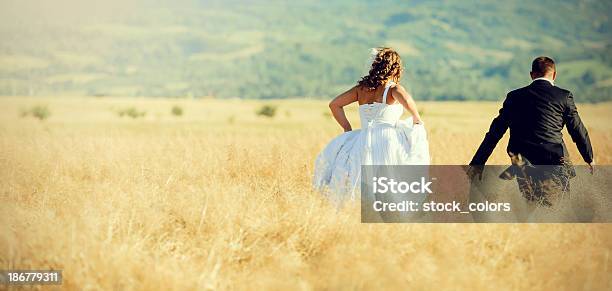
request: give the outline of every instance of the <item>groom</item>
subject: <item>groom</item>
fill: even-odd
[[[471,178],[477,176],[481,179],[483,166],[508,128],[510,128],[510,138],[507,150],[514,162],[516,157],[520,157],[532,165],[565,165],[569,163],[568,153],[562,138],[562,128],[566,126],[584,161],[588,164],[591,175],[593,171],[593,152],[588,133],[579,116],[571,92],[555,86],[556,71],[554,61],[548,57],[542,56],[533,60],[530,74],[533,81],[528,86],[509,92],[498,115],[492,122],[489,130],[470,163],[468,174]]]

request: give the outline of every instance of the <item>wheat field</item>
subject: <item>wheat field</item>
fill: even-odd
[[[63,285],[44,287],[40,289],[95,290],[359,290],[382,289],[423,290],[428,289],[457,290],[612,290],[612,226],[608,224],[360,224],[357,202],[338,211],[309,186],[316,154],[340,129],[329,115],[326,102],[311,100],[270,101],[52,97],[40,98],[0,98],[0,198],[1,204],[0,269],[63,269]],[[433,164],[466,164],[470,159],[500,104],[494,103],[420,103],[430,140]],[[598,164],[612,163],[612,103],[593,105],[580,103],[579,110],[590,132]],[[51,115],[43,121],[21,113],[35,105],[46,105]],[[506,135],[490,160],[494,164],[506,164]],[[254,112],[265,103],[279,106],[273,118],[258,116]],[[129,107],[146,113],[135,119],[118,114]],[[574,163],[582,164],[574,145],[567,141]],[[351,120],[357,125],[357,106],[347,108]],[[173,105],[184,109],[180,117],[170,113]]]

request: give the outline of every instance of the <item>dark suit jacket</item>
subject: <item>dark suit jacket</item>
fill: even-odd
[[[507,151],[515,154],[520,153],[535,165],[558,165],[563,157],[568,156],[562,137],[561,131],[565,125],[585,162],[589,163],[593,162],[593,152],[588,133],[579,116],[571,92],[552,85],[547,80],[535,80],[528,86],[509,92],[498,115],[492,122],[490,128],[469,165],[484,165],[498,142],[502,137],[508,128],[510,128],[510,138]]]

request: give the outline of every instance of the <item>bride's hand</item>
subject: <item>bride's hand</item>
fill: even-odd
[[[423,124],[423,121],[419,118],[413,118],[413,124]]]

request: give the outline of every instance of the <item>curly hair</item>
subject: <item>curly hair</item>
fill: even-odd
[[[378,48],[370,69],[368,75],[362,77],[358,84],[368,90],[374,90],[380,86],[385,84],[388,80],[392,79],[399,81],[403,72],[401,59],[398,53],[393,49],[386,47]]]

